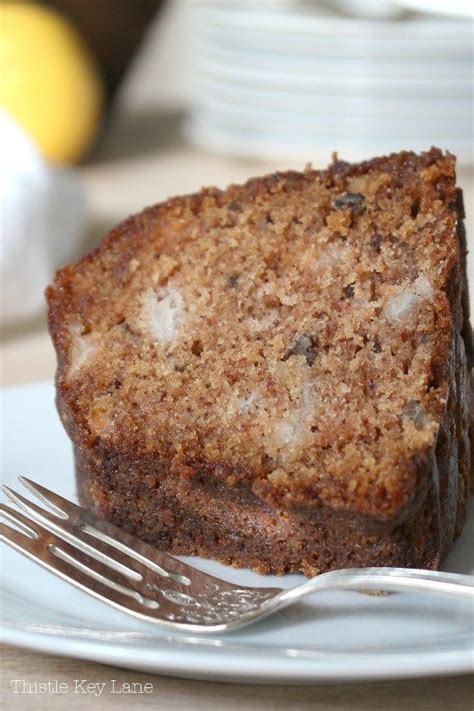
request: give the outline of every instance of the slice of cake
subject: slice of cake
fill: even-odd
[[[223,191],[211,188],[148,208],[117,226],[93,253],[60,271],[48,292],[50,329],[58,355],[57,400],[61,418],[74,444],[78,491],[83,505],[148,542],[176,554],[194,554],[265,572],[301,571],[308,575],[340,567],[386,565],[437,568],[464,523],[471,458],[469,407],[473,349],[469,316],[461,192],[455,186],[455,157],[434,149],[420,155],[406,152],[353,165],[337,160],[325,171],[275,173]]]

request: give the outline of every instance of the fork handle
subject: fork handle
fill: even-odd
[[[290,602],[319,591],[333,589],[376,589],[391,591],[411,590],[416,591],[427,591],[454,595],[474,599],[474,576],[416,569],[374,567],[362,569],[346,569],[329,572],[313,578],[299,586],[278,595],[279,600],[283,602]]]

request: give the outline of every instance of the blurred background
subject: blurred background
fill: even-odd
[[[55,363],[46,328],[43,291],[57,267],[92,249],[110,228],[129,214],[169,196],[194,191],[207,183],[221,186],[278,169],[326,166],[334,150],[345,160],[358,160],[401,149],[427,150],[432,144],[456,153],[459,163],[459,183],[464,188],[469,236],[473,226],[474,158],[473,123],[473,1],[469,0],[271,0],[261,2],[185,0],[53,0],[36,3],[0,0],[0,285],[1,289],[0,350],[2,384],[11,384],[52,377]],[[469,271],[474,281],[474,258],[469,255]]]

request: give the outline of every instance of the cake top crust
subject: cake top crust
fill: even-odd
[[[454,156],[433,149],[420,155],[405,152],[353,165],[335,159],[328,169],[272,174],[221,190],[212,187],[153,206],[119,224],[90,255],[60,271],[47,291],[50,329],[58,354],[57,384],[61,395],[63,421],[75,440],[102,456],[150,457],[168,463],[179,476],[191,477],[203,469],[235,486],[246,481],[257,495],[280,506],[324,506],[392,520],[410,507],[421,471],[431,455],[447,397],[445,372],[453,324],[451,299],[453,276],[461,258],[457,229],[458,218]]]

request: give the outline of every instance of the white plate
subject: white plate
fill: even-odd
[[[221,47],[238,51],[272,52],[276,55],[284,54],[301,57],[316,57],[321,56],[338,60],[342,57],[362,60],[366,59],[403,62],[410,61],[438,61],[442,56],[446,61],[463,60],[472,52],[470,41],[472,33],[469,23],[457,23],[456,33],[431,33],[429,23],[419,23],[415,34],[410,32],[411,25],[404,23],[390,23],[390,27],[402,28],[392,36],[386,34],[385,27],[377,23],[371,23],[370,31],[340,37],[341,26],[334,27],[328,32],[312,32],[287,30],[280,34],[256,28],[247,28],[243,30],[229,23],[225,28],[217,29],[198,18],[200,24],[200,37],[207,46]]]
[[[266,52],[259,50],[253,51],[249,49],[236,50],[231,47],[218,47],[202,42],[196,47],[196,60],[210,66],[225,67],[230,72],[237,72],[242,68],[270,72],[277,76],[305,75],[319,74],[328,78],[342,86],[350,85],[357,76],[389,87],[418,82],[430,83],[433,78],[442,87],[449,87],[450,82],[472,83],[472,52],[467,49],[463,60],[447,60],[443,54],[436,60],[423,58],[417,61],[399,61],[391,59],[369,57],[365,59],[358,57],[351,57],[344,53],[337,59],[321,52],[313,57],[302,57],[292,52],[285,52],[285,48],[281,47],[279,52]]]
[[[2,588],[1,623],[3,640],[11,644],[61,655],[97,661],[135,669],[185,677],[241,681],[298,682],[326,682],[399,678],[467,672],[473,669],[472,607],[464,601],[455,602],[439,597],[401,593],[378,598],[354,592],[327,593],[314,596],[311,602],[293,607],[247,630],[204,638],[170,633],[139,621],[109,607],[65,583],[9,548],[2,546]],[[25,474],[66,496],[75,498],[71,450],[55,411],[53,385],[46,383],[8,389],[2,392],[3,439],[2,468],[4,481],[15,486],[17,474]],[[301,580],[300,576],[288,576],[282,579],[226,568],[214,562],[194,560],[195,564],[219,576],[245,584],[292,586]],[[471,515],[470,532],[466,529],[447,562],[444,569],[470,573],[469,542],[474,520]]]
[[[281,39],[293,34],[312,38],[323,34],[333,39],[336,34],[341,39],[356,37],[384,40],[408,40],[414,42],[422,40],[435,40],[440,37],[450,37],[464,35],[469,32],[469,20],[463,20],[420,16],[398,22],[357,18],[337,15],[315,4],[310,7],[302,5],[295,7],[294,3],[289,3],[286,7],[273,5],[253,7],[249,3],[236,5],[210,2],[196,5],[196,15],[206,26],[215,31],[225,32],[231,31],[237,34],[257,32],[279,35]]]
[[[274,71],[271,67],[231,65],[209,61],[201,56],[198,67],[205,76],[226,82],[277,89],[281,87],[290,87],[294,89],[318,92],[332,90],[336,93],[342,89],[351,91],[366,92],[380,91],[381,93],[406,97],[417,94],[420,90],[424,92],[427,98],[435,97],[440,99],[444,94],[450,97],[468,98],[472,89],[472,79],[467,70],[464,76],[458,74],[447,80],[431,73],[423,78],[409,76],[402,79],[392,79],[388,82],[383,76],[374,74],[354,72],[344,77],[340,76],[340,82],[334,87],[335,77],[321,73],[308,73],[292,71],[282,67],[280,71]]]
[[[198,113],[183,124],[184,132],[191,144],[224,155],[233,155],[243,158],[253,159],[257,156],[273,161],[278,160],[301,161],[302,165],[311,160],[315,165],[326,164],[332,150],[337,150],[338,154],[346,160],[353,161],[365,160],[368,155],[382,155],[403,150],[426,151],[433,145],[437,145],[452,152],[457,156],[458,166],[472,164],[472,138],[443,134],[420,137],[388,134],[375,138],[367,133],[363,135],[343,135],[335,132],[333,124],[329,120],[326,129],[313,136],[303,136],[293,132],[291,134],[271,133],[266,129],[259,132],[251,132],[239,123],[218,121],[214,115]]]
[[[276,89],[266,89],[259,86],[245,85],[239,82],[232,83],[215,80],[205,74],[196,78],[196,83],[194,88],[195,104],[214,101],[218,101],[236,109],[252,107],[256,110],[286,113],[291,116],[299,113],[303,115],[318,115],[322,113],[337,119],[346,112],[356,116],[364,116],[369,114],[375,120],[381,117],[391,117],[394,121],[402,117],[406,120],[407,106],[406,101],[390,94],[374,96],[370,94],[353,92],[349,90],[340,93],[330,92],[313,94],[308,92],[295,90],[290,86]],[[438,98],[415,95],[410,98],[410,117],[415,119],[429,116],[433,118],[438,116],[445,120],[455,120],[465,116],[471,116],[473,112],[472,97],[454,99],[443,96]]]
[[[360,139],[366,137],[374,139],[395,136],[403,138],[407,144],[412,140],[439,141],[442,146],[454,135],[458,139],[462,137],[469,141],[472,135],[472,109],[449,120],[438,114],[427,114],[411,117],[409,125],[401,112],[397,115],[372,117],[369,102],[366,113],[358,114],[354,111],[350,111],[350,102],[346,106],[346,112],[337,114],[323,108],[311,115],[309,112],[299,111],[295,105],[292,111],[271,111],[257,105],[248,104],[240,106],[208,96],[196,101],[195,113],[202,121],[238,127],[242,130],[265,136],[275,135],[311,139],[325,137],[334,141],[341,138]]]

